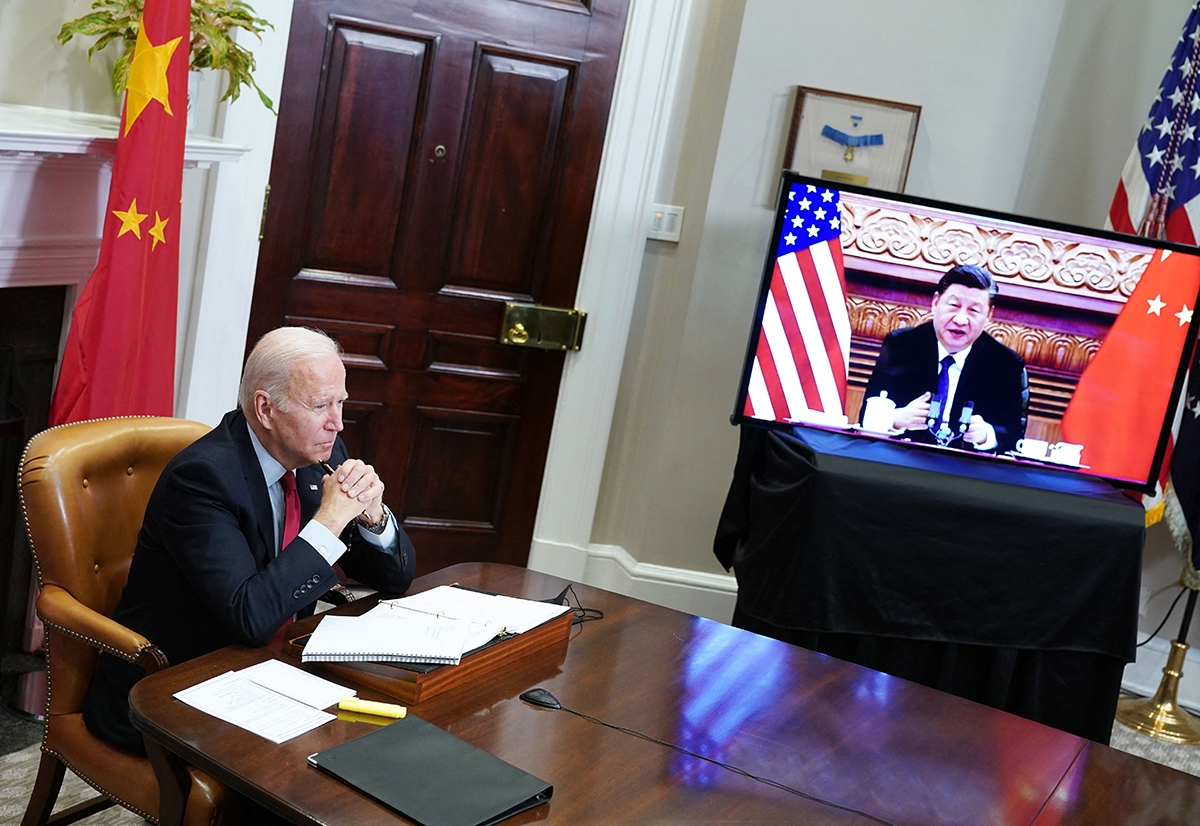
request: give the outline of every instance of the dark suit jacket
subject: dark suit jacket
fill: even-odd
[[[127,581],[112,618],[159,645],[173,665],[235,643],[261,647],[291,615],[309,616],[317,599],[337,583],[337,574],[313,546],[299,536],[274,556],[274,522],[267,486],[241,410],[228,413],[216,428],[180,453],[166,466],[150,498]],[[142,740],[128,721],[127,695],[141,672],[124,661],[104,654],[90,686],[83,714],[92,733],[138,751]],[[398,555],[390,555],[367,543],[353,524],[341,538],[350,546],[337,562],[347,575],[384,593],[403,594],[414,576],[415,554],[408,537],[397,524]],[[316,465],[296,470],[303,526],[319,507],[323,471]],[[330,462],[335,467],[348,457],[340,438],[334,446]]]
[[[963,405],[969,400],[975,403],[974,411],[995,428],[999,453],[1012,450],[1025,431],[1028,385],[1023,358],[984,331],[975,342],[963,365],[949,418],[950,426],[956,430]],[[936,393],[938,384],[937,338],[931,321],[914,327],[898,330],[885,337],[862,403],[885,390],[898,407],[903,407],[925,392]],[[928,442],[935,442],[928,430],[909,430],[903,437]]]

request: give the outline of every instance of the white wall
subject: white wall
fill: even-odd
[[[1141,0],[1135,4],[1119,0],[1068,0],[1051,66],[1018,202],[1018,212],[1085,226],[1102,226],[1120,173],[1157,90],[1192,3],[1188,0]]]
[[[118,113],[117,103],[111,89],[110,78],[113,64],[120,53],[115,45],[97,53],[89,63],[86,53],[94,38],[75,38],[64,47],[54,40],[63,23],[90,12],[91,0],[1,0],[0,5],[0,102],[113,115]]]
[[[701,164],[680,165],[680,181],[659,199],[678,198],[687,208],[683,241],[675,251],[648,248],[634,334],[638,347],[627,355],[594,542],[621,547],[640,562],[715,573],[721,570],[711,554],[711,541],[736,454],[736,432],[729,424],[769,231],[791,87],[800,84],[922,105],[921,125],[909,180],[910,193],[1010,210],[1015,203],[1063,7],[1063,0],[1013,3],[862,0],[838,3],[751,0],[745,7],[724,111],[708,189],[687,186]]]

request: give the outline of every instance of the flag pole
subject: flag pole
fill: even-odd
[[[1179,633],[1177,639],[1172,641],[1160,686],[1154,696],[1148,699],[1127,699],[1119,702],[1116,717],[1117,721],[1151,737],[1179,744],[1192,745],[1200,744],[1200,721],[1178,704],[1178,689],[1188,648],[1187,635],[1197,601],[1198,591],[1190,589]]]

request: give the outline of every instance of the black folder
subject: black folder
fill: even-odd
[[[377,730],[309,757],[309,762],[423,826],[488,826],[549,800],[553,786],[421,719],[410,715]]]

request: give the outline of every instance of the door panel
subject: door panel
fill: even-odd
[[[401,35],[361,31],[340,23],[333,28],[330,67],[324,78],[322,119],[318,127],[311,211],[307,223],[310,228],[308,266],[317,269],[386,275],[394,252],[394,244],[428,62],[430,43]],[[364,158],[376,159],[391,168],[381,175],[373,164],[364,163]]]
[[[557,151],[570,127],[563,121],[576,64],[553,65],[547,59],[484,47],[477,56],[477,73],[466,123],[467,138],[463,162],[463,182],[452,236],[455,240],[447,273],[454,286],[491,290],[530,302],[544,278],[544,264],[539,253],[551,233],[558,167],[565,158]]]
[[[421,573],[469,559],[524,563],[527,558],[564,354],[500,346],[497,340],[505,299],[569,306],[575,295],[628,0],[591,0],[587,3],[525,0],[296,0],[271,177],[271,201],[261,248],[249,340],[284,322],[317,327],[338,339],[345,351],[349,399],[343,436],[351,452],[375,464],[387,486],[385,499],[414,539]]]

